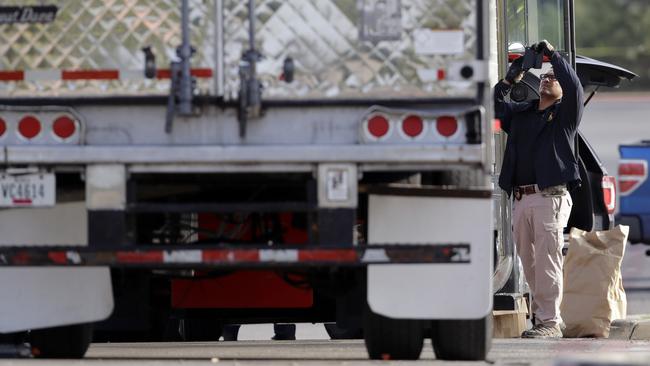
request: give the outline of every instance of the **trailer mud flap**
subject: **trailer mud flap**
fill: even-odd
[[[110,315],[113,309],[113,297],[109,267],[62,268],[42,267],[22,267],[20,268],[0,268],[0,290],[3,300],[0,305],[0,333],[6,333],[74,324],[93,322],[105,319]]]
[[[368,304],[374,312],[393,318],[428,319],[474,319],[486,316],[492,309],[492,280],[493,264],[492,229],[493,225],[491,191],[458,191],[438,190],[420,191],[425,195],[418,195],[416,190],[401,192],[383,192],[379,194],[370,194],[368,206],[368,238],[370,243],[428,243],[445,242],[468,243],[470,248],[455,253],[447,263],[421,264],[368,265]]]

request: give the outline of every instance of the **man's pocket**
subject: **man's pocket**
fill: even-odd
[[[554,231],[561,230],[566,227],[569,219],[572,207],[572,200],[570,194],[566,192],[560,196],[545,196],[551,203],[552,210],[543,222],[546,231]]]

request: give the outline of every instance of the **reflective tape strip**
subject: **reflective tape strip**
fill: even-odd
[[[0,71],[0,81],[20,81],[24,79],[24,72],[22,71]]]
[[[61,80],[61,70],[56,70],[50,69],[48,70],[38,70],[26,71],[24,80],[27,81],[52,80]]]
[[[163,252],[161,251],[132,252],[126,251],[118,251],[115,256],[116,262],[121,263],[132,263],[136,264],[141,263],[163,263]]]
[[[271,248],[267,247],[249,248],[194,248],[153,249],[89,250],[81,250],[69,248],[52,250],[41,248],[0,248],[0,267],[9,266],[51,265],[55,266],[74,265],[97,266],[152,266],[156,267],[173,266],[191,266],[195,265],[206,266],[253,266],[296,265],[303,264],[309,266],[338,264],[345,265],[395,263],[471,263],[471,249],[469,244],[459,244],[423,245],[384,245],[384,247],[312,248]]]
[[[119,79],[122,81],[137,81],[144,80],[145,78],[144,71],[142,70],[120,70],[119,73]]]
[[[61,79],[64,80],[112,80],[119,79],[119,70],[63,70],[61,73]]]
[[[222,250],[217,249],[213,250],[203,250],[202,259],[204,263],[220,263],[224,262],[228,263],[241,262],[259,262],[260,258],[259,252],[255,249],[245,250]]]
[[[198,68],[196,69],[191,69],[191,75],[198,78],[210,78],[214,75],[212,69],[204,68]]]
[[[212,70],[207,68],[199,68],[190,70],[191,76],[199,78],[212,78],[213,74]],[[156,71],[156,79],[167,79],[171,78],[171,69],[160,69]]]
[[[140,81],[144,79],[144,70],[110,69],[84,70],[64,70],[44,69],[42,70],[20,70],[0,71],[0,82],[25,81],[58,81],[107,80]],[[196,68],[191,70],[191,76],[198,78],[211,78],[214,74],[212,69],[208,68]],[[156,79],[167,79],[171,78],[171,69],[160,69],[156,71]]]
[[[260,262],[297,262],[299,259],[299,255],[297,250],[286,250],[270,249],[266,250],[262,249],[260,252]]]
[[[366,249],[363,256],[361,260],[361,262],[365,263],[370,262],[390,262],[390,258],[387,255],[385,250],[383,249]]]
[[[360,258],[355,250],[343,249],[323,249],[321,250],[314,250],[302,251],[299,253],[298,260],[300,262],[355,262]]]
[[[49,254],[48,252],[48,257],[53,263],[60,264],[67,264],[68,260],[66,253],[67,252],[50,252]]]
[[[165,251],[163,254],[163,263],[198,263],[202,262],[202,250],[173,250],[171,251]]]

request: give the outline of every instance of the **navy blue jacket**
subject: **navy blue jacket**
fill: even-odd
[[[538,112],[538,101],[515,103],[508,103],[504,101],[504,97],[510,89],[510,85],[500,82],[495,86],[494,95],[496,117],[501,120],[501,127],[508,135],[499,182],[499,186],[510,195],[513,190],[515,173],[516,151],[515,142],[518,130],[524,127],[518,122],[533,118],[538,119],[542,118],[546,122],[536,138],[533,162],[537,181],[540,189],[562,184],[568,184],[570,188],[580,183],[580,178],[577,161],[573,149],[577,129],[580,122],[583,110],[583,89],[577,75],[569,63],[564,60],[558,52],[554,52],[551,58],[554,73],[563,91],[563,96],[561,100],[547,109],[543,114]]]

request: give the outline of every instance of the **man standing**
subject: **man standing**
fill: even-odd
[[[563,230],[567,223],[571,211],[572,201],[568,190],[581,184],[578,165],[573,149],[576,133],[583,111],[583,89],[577,76],[569,63],[545,40],[532,47],[550,59],[552,70],[542,75],[539,88],[540,100],[520,103],[506,103],[504,98],[513,84],[519,82],[523,76],[522,57],[513,62],[505,78],[495,86],[495,113],[508,137],[498,185],[510,195],[514,195],[513,218],[513,232],[516,245],[532,295],[532,307],[535,318],[534,327],[521,333],[523,338],[562,338],[560,307],[562,292],[562,264]]]

